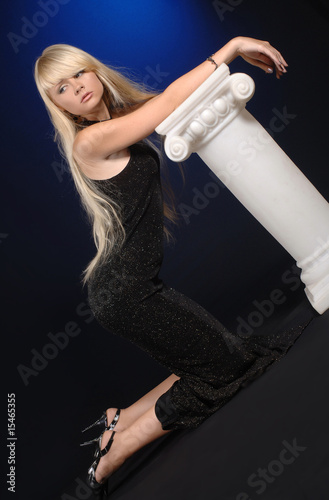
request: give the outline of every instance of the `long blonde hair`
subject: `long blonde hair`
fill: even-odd
[[[73,156],[73,144],[75,137],[81,126],[69,112],[60,110],[49,97],[49,89],[63,79],[72,77],[80,71],[93,71],[102,83],[104,88],[103,100],[109,109],[123,111],[138,103],[145,102],[157,95],[157,94],[134,82],[116,70],[104,64],[91,55],[78,48],[64,44],[56,44],[46,48],[36,62],[34,75],[37,87],[46,107],[55,129],[55,140],[58,144],[61,153],[68,163],[76,187],[93,229],[93,236],[97,251],[95,257],[91,260],[82,274],[82,283],[84,287],[98,266],[104,262],[113,251],[119,249],[125,238],[125,232],[122,224],[120,206],[110,197],[98,189],[97,185],[82,172]],[[176,222],[176,214],[173,208],[173,196],[170,187],[165,185],[164,193],[168,201],[164,201],[164,215],[169,221]],[[166,237],[170,235],[169,231],[164,227]],[[156,146],[150,143],[157,150]]]

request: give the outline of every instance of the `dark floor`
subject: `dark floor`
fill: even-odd
[[[195,430],[172,433],[141,451],[129,461],[110,479],[111,492],[110,499],[117,500],[240,500],[329,500],[329,365],[328,361],[329,345],[329,311],[320,316],[316,314],[301,336],[283,359],[250,385],[242,390],[225,406]],[[71,500],[75,498],[92,498],[91,494],[83,485],[84,471],[61,495],[61,500]],[[302,301],[285,319],[285,323],[296,321],[307,309],[307,301]],[[276,327],[280,324],[280,317],[275,317]]]

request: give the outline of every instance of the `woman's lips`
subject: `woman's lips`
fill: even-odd
[[[84,95],[81,100],[81,103],[85,102],[91,98],[93,93],[94,92],[88,92],[85,94]]]

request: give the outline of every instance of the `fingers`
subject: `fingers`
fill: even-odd
[[[269,42],[264,42],[264,54],[268,56],[273,62],[275,64],[277,76],[278,78],[278,73],[280,74],[285,73],[287,72],[286,68],[288,65],[281,53],[271,46]]]
[[[282,71],[276,67],[271,58],[268,57],[262,54],[256,57],[249,57],[245,55],[242,56],[245,61],[254,66],[256,66],[263,70],[268,74],[273,74],[275,68],[276,73],[276,77],[279,79],[282,76],[283,72],[284,71]]]
[[[274,73],[274,69],[278,80],[285,72],[286,74],[288,65],[281,53],[277,50],[267,41],[258,40],[249,38],[242,37],[240,41],[241,43],[238,51],[240,56],[242,56],[245,60],[251,64],[259,67],[267,73]]]
[[[275,64],[271,63],[271,64],[263,66],[263,70],[264,69],[266,73],[271,73],[271,74],[275,71],[277,79],[281,79],[280,78],[283,74],[287,72],[285,69],[283,70],[279,68]]]
[[[266,41],[267,42],[263,42],[264,46],[265,46],[269,49],[274,53],[276,57],[278,62],[284,66],[288,66],[287,62],[285,60],[280,52],[273,47],[270,43]]]

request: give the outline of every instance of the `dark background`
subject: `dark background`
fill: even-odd
[[[2,43],[1,112],[2,116],[1,221],[0,227],[2,331],[2,428],[7,429],[6,394],[15,393],[17,418],[16,474],[16,498],[59,499],[90,462],[90,452],[79,450],[80,429],[109,406],[128,406],[168,375],[167,371],[134,346],[102,329],[91,316],[80,282],[81,273],[95,253],[91,233],[73,185],[52,139],[53,132],[33,79],[33,64],[45,47],[54,43],[66,43],[78,46],[107,63],[130,69],[136,79],[145,81],[159,90],[199,63],[234,36],[241,35],[268,40],[280,50],[289,64],[288,72],[280,81],[237,58],[230,66],[231,72],[247,72],[256,82],[256,94],[246,107],[267,129],[276,109],[282,113],[284,107],[295,116],[274,138],[325,198],[329,199],[327,156],[328,134],[327,58],[329,9],[326,1],[243,0],[221,2],[229,8],[220,15],[211,0],[101,0],[93,2],[82,0],[22,1],[14,0],[2,8],[1,23]],[[257,308],[253,302],[268,299],[274,289],[281,290],[286,299],[273,313],[288,311],[304,292],[293,259],[259,224],[225,188],[204,208],[174,229],[176,244],[167,247],[162,276],[167,283],[201,303],[232,331]],[[181,202],[191,206],[195,188],[202,190],[210,180],[208,169],[195,154],[185,163],[186,183],[184,187],[175,164],[168,162],[179,209]],[[53,357],[23,378],[19,371],[32,369],[32,358],[53,343],[48,334],[56,335],[71,326],[76,334],[63,349],[46,351]],[[5,450],[3,472],[8,468]],[[153,76],[158,64],[161,75]],[[4,493],[10,498],[3,480]]]

